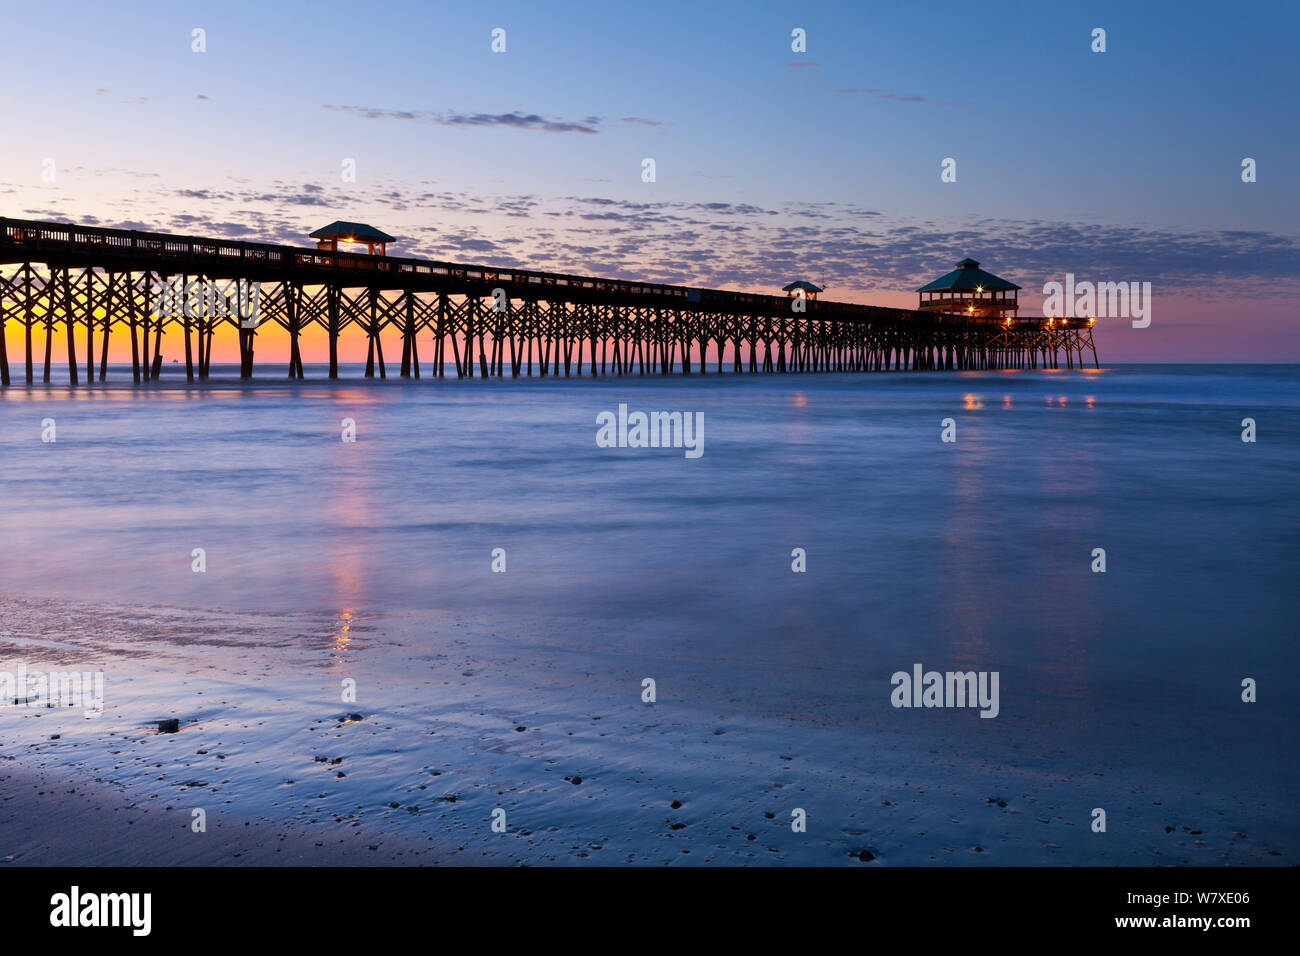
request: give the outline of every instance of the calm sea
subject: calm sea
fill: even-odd
[[[2,752],[18,761],[143,792],[205,783],[224,812],[265,820],[363,819],[374,826],[520,862],[850,863],[866,848],[881,863],[1297,863],[1297,759],[1300,371],[1296,366],[1125,366],[1099,372],[1002,372],[367,383],[353,367],[340,382],[239,381],[230,367],[197,389],[170,367],[159,384],[134,389],[120,369],[109,386],[12,388],[0,393],[0,670],[76,667],[105,673],[104,714],[0,707]],[[891,707],[892,673],[923,669],[998,672],[999,710]],[[703,451],[597,447],[597,414],[628,410],[703,413]],[[153,734],[150,722],[175,715],[186,727],[173,737]],[[224,755],[220,771],[203,771],[204,749]],[[508,814],[505,835],[489,827],[497,806]],[[1243,418],[1254,419],[1257,441],[1242,442]],[[1096,807],[1108,813],[1104,834],[1091,828]],[[806,553],[806,572],[792,572],[793,550]]]

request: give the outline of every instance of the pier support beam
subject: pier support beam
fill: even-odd
[[[72,293],[70,270],[62,269],[61,275],[63,298],[64,321],[66,333],[69,385],[74,386],[79,385],[79,375],[75,347],[75,314],[76,308]]]

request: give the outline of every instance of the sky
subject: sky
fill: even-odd
[[[900,306],[916,303],[915,289],[968,256],[1023,287],[1022,310],[1038,312],[1044,283],[1065,278],[1152,283],[1151,326],[1100,319],[1096,334],[1102,361],[1300,361],[1300,188],[1297,184],[1300,5],[1180,3],[608,3],[76,2],[4,0],[6,94],[0,101],[0,216],[309,245],[306,233],[336,219],[370,223],[399,238],[393,254],[770,292],[799,277],[827,286],[824,298]],[[307,362],[324,356],[324,337],[306,342]],[[235,357],[234,337],[217,345],[217,362]],[[1242,159],[1255,159],[1256,182],[1242,182]],[[944,159],[955,160],[955,182],[940,179]],[[1093,52],[1095,28],[1105,29],[1105,52]],[[492,51],[495,29],[504,30],[505,52]],[[345,345],[345,360],[365,348],[359,338]],[[806,51],[793,50],[795,29],[805,31]],[[654,182],[643,181],[644,159],[654,159]]]

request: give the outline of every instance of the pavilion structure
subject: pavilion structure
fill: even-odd
[[[823,288],[803,280],[796,280],[783,287],[782,291],[786,292],[788,297],[793,297],[801,291],[806,299],[816,300],[818,295],[823,289]]]
[[[378,246],[378,254],[382,256],[386,255],[386,243],[395,242],[395,238],[367,224],[342,221],[336,221],[311,233],[310,238],[318,240],[318,249],[333,252],[339,251],[339,243],[345,244],[343,251],[361,251],[348,246],[366,245],[368,254],[374,255]]]
[[[984,319],[1005,322],[1016,318],[1020,286],[981,269],[978,261],[967,258],[959,262],[955,270],[923,286],[919,290],[919,311],[957,315],[969,320]]]

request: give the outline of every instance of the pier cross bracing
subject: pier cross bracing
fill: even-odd
[[[388,377],[381,333],[401,335],[400,377],[421,377],[421,345],[432,377],[493,377],[702,373],[783,373],[1084,367],[1085,354],[1098,366],[1090,319],[1020,319],[998,307],[979,314],[938,311],[922,297],[923,310],[909,310],[803,298],[716,290],[360,253],[215,239],[0,218],[0,385],[12,382],[4,331],[9,322],[23,327],[25,382],[34,380],[33,332],[43,333],[42,381],[50,382],[53,351],[66,352],[69,383],[89,382],[106,379],[110,336],[127,334],[135,383],[159,378],[163,329],[183,328],[185,370],[190,381],[208,378],[215,335],[238,335],[242,378],[252,378],[258,328],[243,328],[237,315],[156,315],[158,284],[174,279],[256,283],[261,291],[256,326],[274,323],[289,333],[288,377],[304,378],[299,336],[314,324],[329,335],[329,378],[338,377],[338,337],[343,330],[357,325],[369,340],[365,377]]]

